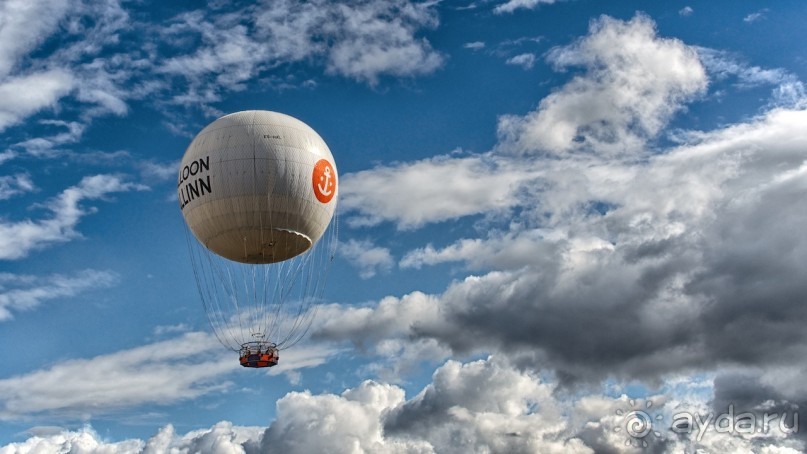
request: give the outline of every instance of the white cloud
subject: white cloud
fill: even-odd
[[[500,117],[498,128],[502,146],[513,151],[562,153],[578,150],[596,150],[598,154],[621,155],[635,153],[657,134],[675,112],[682,109],[683,103],[702,93],[707,85],[706,75],[695,50],[674,39],[656,37],[654,22],[645,16],[639,14],[626,23],[606,16],[591,23],[589,35],[568,46],[555,48],[549,54],[550,61],[557,67],[583,66],[587,71],[541,101],[538,109],[524,116],[507,115]]]
[[[46,368],[21,375],[0,379],[0,420],[33,420],[46,422],[57,421],[62,424],[115,414],[150,404],[165,405],[231,390],[233,385],[226,377],[240,369],[236,354],[220,345],[214,335],[204,332],[188,332],[175,337],[144,345],[84,359],[71,359],[58,362]],[[323,346],[301,346],[282,352],[279,364],[265,372],[272,375],[289,374],[322,364],[339,350]],[[69,292],[61,289],[70,285],[78,289],[80,282],[54,282],[56,290],[49,291],[67,296]],[[86,272],[85,280],[94,280],[100,272]]]
[[[0,4],[0,15],[3,19],[2,27],[0,27],[0,81],[10,74],[20,58],[40,44],[57,29],[59,23],[68,11],[69,2],[62,0],[8,0]],[[46,10],[48,14],[41,14]]]
[[[516,190],[523,181],[534,176],[526,169],[511,166],[511,162],[501,161],[488,155],[479,155],[459,158],[443,156],[390,166],[380,166],[373,169],[345,175],[340,186],[340,206],[348,212],[355,212],[347,221],[352,226],[374,225],[384,221],[395,221],[400,229],[411,229],[433,222],[438,222],[465,216],[506,209],[517,204]]]
[[[59,68],[53,70],[4,78],[0,78],[0,99],[4,100],[0,109],[0,131],[20,122],[27,117],[47,107],[54,107],[58,100],[72,91],[76,83],[72,74]]]
[[[18,275],[7,273],[0,273],[0,322],[12,319],[12,311],[18,312],[33,309],[47,300],[70,297],[74,296],[89,289],[110,287],[118,282],[118,276],[112,272],[87,269],[76,273],[70,276],[56,275],[41,277],[26,275]]]
[[[286,452],[587,452],[593,452],[580,441],[569,435],[565,421],[552,395],[553,387],[526,373],[489,359],[465,364],[451,361],[440,367],[433,375],[433,382],[414,398],[405,401],[404,391],[395,386],[369,380],[339,395],[330,394],[290,393],[278,401],[277,418],[265,432],[261,445],[264,450],[276,449]]]
[[[11,260],[25,257],[34,250],[40,249],[54,243],[68,241],[81,235],[74,229],[82,217],[92,212],[92,209],[83,209],[80,204],[85,200],[93,200],[101,198],[111,193],[148,189],[143,186],[123,181],[120,177],[111,175],[96,175],[83,178],[79,184],[64,190],[60,195],[43,204],[53,214],[49,218],[38,220],[11,221],[6,219],[0,219],[0,259]]]
[[[707,48],[697,48],[699,58],[711,76],[718,81],[729,79],[734,79],[737,87],[744,89],[767,85],[774,86],[771,104],[781,106],[797,106],[805,101],[805,87],[795,74],[781,68],[768,69],[757,66],[750,65],[731,53]]]
[[[139,164],[141,175],[146,178],[161,181],[169,181],[176,178],[179,166],[179,160],[168,162],[162,162],[144,161]]]
[[[169,425],[160,430],[160,432],[147,441],[143,450],[142,454],[159,454],[167,452],[231,454],[248,452],[257,452],[258,445],[263,428],[236,426],[229,422],[223,421],[218,423],[209,429],[196,430],[181,436],[175,433],[173,426]]]
[[[44,415],[64,421],[80,419],[87,415],[110,414],[124,408],[150,403],[163,405],[223,390],[231,385],[221,378],[240,366],[217,342],[213,336],[201,333],[189,333],[177,338],[87,359],[76,359],[59,362],[45,369],[0,380],[0,418],[5,420],[35,417]]]
[[[117,453],[203,452],[219,453],[244,452],[251,453],[280,451],[291,453],[328,452],[428,453],[503,452],[635,452],[637,444],[644,440],[653,452],[687,452],[697,448],[706,451],[785,453],[801,452],[805,446],[799,439],[781,434],[755,434],[751,436],[709,429],[698,439],[698,433],[675,435],[668,428],[672,413],[685,411],[704,418],[727,410],[708,406],[713,397],[711,384],[705,384],[706,394],[700,397],[678,392],[672,382],[662,384],[667,395],[652,395],[645,399],[630,399],[625,395],[611,397],[579,389],[572,393],[561,392],[554,383],[509,363],[500,356],[464,363],[449,361],[436,369],[429,384],[409,400],[402,389],[394,385],[369,380],[340,394],[301,392],[290,392],[277,401],[277,417],[267,428],[236,426],[225,420],[210,427],[179,435],[170,423],[147,440],[132,439],[115,442],[106,441],[89,426],[74,431],[53,427],[31,429],[32,436],[25,441],[0,447],[0,453],[26,453],[52,449]],[[652,419],[652,429],[660,434],[634,440],[626,432],[632,410],[646,411]],[[765,409],[746,409],[760,413]],[[737,413],[747,410],[737,406]]]
[[[104,441],[102,437],[90,427],[88,426],[76,431],[63,431],[53,434],[42,434],[33,436],[23,442],[9,444],[0,448],[0,454],[27,454],[61,452],[98,452],[122,454],[132,454],[141,452],[144,444],[141,440],[127,440],[120,442],[112,442]]]
[[[346,242],[339,243],[339,254],[343,256],[352,264],[359,269],[359,274],[362,279],[367,279],[373,277],[378,272],[388,273],[394,265],[394,261],[390,253],[389,249],[376,246],[369,240],[363,240],[359,241],[351,239]]]
[[[472,42],[464,43],[463,48],[474,50],[479,50],[485,48],[486,44],[484,42],[480,41],[476,41]]]
[[[651,20],[640,14],[627,23],[604,17],[592,23],[590,34],[572,45],[555,49],[550,53],[552,62],[559,67],[582,65],[589,69],[543,100],[537,110],[524,116],[502,116],[499,121],[500,145],[495,153],[463,157],[445,156],[377,168],[347,175],[343,178],[341,206],[349,213],[347,221],[352,226],[374,225],[384,221],[393,221],[402,229],[416,228],[428,223],[444,221],[470,215],[506,210],[520,204],[523,197],[531,198],[546,185],[562,185],[576,194],[578,184],[585,183],[576,167],[582,164],[571,161],[548,162],[541,165],[513,156],[511,152],[532,154],[536,151],[562,155],[574,151],[593,152],[603,156],[628,156],[644,153],[646,143],[660,132],[674,113],[684,108],[684,102],[701,93],[706,87],[706,73],[695,50],[676,40],[657,37]],[[603,173],[610,169],[591,163]]]
[[[383,339],[387,339],[406,335],[412,327],[425,326],[430,326],[440,321],[438,298],[417,291],[399,298],[391,297],[383,298],[375,307],[344,307],[337,305],[320,306],[315,325],[311,330],[315,338],[326,338],[340,340],[350,339],[363,348]],[[362,337],[353,335],[359,332],[363,333]]]
[[[689,6],[686,6],[680,10],[679,11],[679,15],[684,16],[690,16],[694,13],[694,9],[693,8]]]
[[[181,14],[165,27],[153,27],[133,20],[118,0],[91,0],[72,2],[58,0],[16,1],[3,2],[0,16],[5,18],[0,36],[0,81],[0,131],[51,108],[65,124],[76,124],[85,129],[94,118],[110,114],[121,116],[128,113],[130,100],[151,97],[160,109],[177,105],[200,108],[210,116],[221,113],[212,105],[220,100],[224,92],[244,90],[249,82],[264,77],[268,71],[289,63],[300,62],[324,68],[325,72],[376,85],[382,76],[413,77],[432,73],[443,65],[444,56],[434,50],[428,40],[419,36],[423,30],[436,27],[438,20],[435,4],[400,0],[395,2],[375,1],[349,3],[280,1],[266,2],[266,7],[249,6],[239,9],[213,3],[206,9]],[[77,141],[81,131],[68,137],[64,134],[30,138],[14,146],[45,157],[52,157],[51,149]],[[266,77],[263,81],[285,87],[311,85],[315,80],[296,81],[293,74]],[[137,49],[129,46],[128,33],[146,36],[145,40],[164,43],[158,48],[150,44]],[[47,39],[59,39],[64,45],[31,58],[32,53]],[[0,162],[18,157],[18,150],[3,151]]]
[[[615,142],[595,136],[589,153],[504,154],[508,147],[480,156],[448,156],[382,167],[346,176],[345,205],[360,215],[349,221],[356,225],[392,220],[402,229],[472,214],[488,214],[512,210],[479,238],[464,238],[439,248],[428,244],[409,252],[400,261],[402,269],[456,261],[482,273],[450,284],[442,294],[414,293],[362,308],[328,307],[328,322],[314,329],[315,336],[367,346],[373,355],[403,356],[403,345],[433,340],[456,355],[489,352],[509,355],[556,371],[567,380],[599,380],[606,376],[656,379],[683,370],[711,371],[731,363],[740,367],[780,367],[801,359],[807,338],[797,327],[807,321],[807,311],[791,302],[807,291],[804,281],[807,246],[801,227],[807,220],[804,196],[807,164],[807,109],[774,107],[756,118],[711,131],[682,133],[680,145],[650,153],[638,145],[633,156],[613,155]],[[657,117],[644,130],[661,131],[671,110],[683,108],[682,86],[701,87],[706,76],[694,50],[677,41],[658,39],[642,15],[625,24],[601,18],[589,37],[556,52],[555,61],[598,60],[601,51],[609,62],[619,51],[628,63],[616,71],[622,76],[637,74],[654,101],[627,116],[643,114]],[[680,63],[692,62],[699,71],[661,83],[644,68],[658,56]],[[643,142],[649,133],[635,133],[623,113],[611,111],[607,120],[619,136],[632,136]],[[550,97],[564,97],[577,78]],[[518,135],[505,138],[509,145],[524,139]],[[610,74],[578,76],[607,80]],[[552,108],[543,106],[533,119]],[[569,116],[570,124],[578,125],[578,117]],[[625,87],[604,86],[618,93]],[[603,101],[595,96],[587,100],[596,104]]]
[[[806,222],[804,204],[807,135],[802,125],[807,119],[806,110],[775,109],[752,121],[706,133],[692,134],[688,143],[638,162],[605,160],[600,158],[538,159],[530,165],[542,168],[540,186],[520,202],[521,215],[509,221],[503,232],[495,229],[481,238],[466,238],[439,249],[429,245],[410,252],[400,262],[402,268],[458,261],[487,274],[467,277],[437,296],[415,293],[399,298],[386,297],[374,307],[354,308],[330,306],[326,323],[314,329],[317,336],[373,346],[372,353],[399,352],[389,340],[415,345],[422,340],[436,340],[455,354],[490,351],[518,356],[521,347],[547,368],[563,371],[561,375],[589,381],[608,375],[654,378],[683,369],[712,370],[716,363],[784,365],[801,356],[807,340],[795,327],[807,316],[798,305],[792,305],[793,296],[806,292],[802,278],[807,247],[799,226]],[[517,165],[499,167],[503,173]],[[751,342],[748,332],[758,333]],[[607,352],[608,366],[601,364]]]
[[[528,372],[521,372],[492,358],[464,364],[454,361],[448,362],[434,372],[431,383],[412,399],[392,410],[385,420],[385,433],[389,435],[426,440],[438,452],[572,452],[589,453],[593,451],[568,431],[567,422],[553,396],[554,386],[545,383]]]
[[[240,17],[235,14],[224,14],[218,17],[211,23],[201,11],[186,13],[178,17],[178,23],[162,32],[166,36],[198,34],[204,43],[191,54],[182,54],[164,60],[156,69],[159,73],[165,73],[188,79],[192,84],[189,90],[198,92],[207,102],[218,101],[218,96],[214,94],[221,88],[239,90],[244,88],[243,83],[256,75],[263,65],[269,64],[272,53],[271,40],[268,46],[250,37],[246,26],[239,24]],[[214,83],[207,88],[210,76],[214,77]],[[177,101],[192,100],[177,97]]]
[[[0,200],[5,200],[26,192],[30,192],[36,189],[28,174],[26,173],[20,173],[13,175],[0,176]]]
[[[82,136],[86,125],[78,122],[69,122],[58,120],[43,120],[39,122],[42,125],[47,125],[58,128],[65,128],[64,132],[57,133],[48,137],[39,137],[27,140],[13,145],[13,148],[17,148],[24,149],[29,155],[40,157],[54,157],[60,153],[56,150],[61,146],[78,142]]]
[[[218,101],[223,90],[243,90],[248,80],[258,77],[265,71],[288,63],[306,61],[311,64],[324,65],[326,72],[375,85],[381,76],[412,77],[431,73],[442,65],[444,57],[434,50],[426,39],[416,37],[421,29],[437,26],[437,16],[432,4],[400,0],[392,2],[375,0],[364,2],[334,4],[326,1],[304,2],[286,0],[267,3],[267,7],[208,13],[197,11],[177,16],[173,25],[159,31],[165,41],[176,44],[177,53],[158,64],[157,71],[188,80],[191,84],[182,94],[173,96],[173,102],[180,105],[208,104]],[[198,37],[203,44],[189,53],[182,49],[189,40]]]
[[[506,64],[512,65],[519,66],[526,70],[530,69],[534,66],[536,59],[535,55],[531,53],[523,53],[510,58],[506,60]]]
[[[533,9],[542,4],[552,4],[559,0],[508,0],[507,2],[497,5],[493,10],[495,14],[512,13],[518,9]]]
[[[432,73],[443,64],[444,57],[434,51],[427,40],[415,38],[416,31],[423,27],[433,27],[437,25],[437,16],[429,3],[411,3],[407,1],[385,2],[376,1],[357,5],[339,5],[333,9],[341,23],[336,30],[331,31],[336,40],[329,51],[327,71],[365,81],[371,85],[377,84],[379,76],[386,74],[399,77],[407,77]]]
[[[421,442],[413,446],[385,439],[383,431],[382,414],[404,401],[404,391],[394,386],[367,381],[357,387],[346,391],[340,395],[326,394],[315,396],[308,392],[291,392],[277,402],[277,418],[266,431],[263,437],[262,446],[264,450],[276,450],[284,452],[332,452],[336,453],[363,452],[407,452],[409,447],[414,447],[421,452],[425,451]]]
[[[697,48],[699,58],[705,67],[712,76],[718,79],[723,79],[732,76],[736,77],[740,86],[747,87],[753,87],[766,84],[775,85],[794,80],[795,76],[782,69],[765,69],[758,66],[753,66],[743,62],[740,59],[728,52],[716,50],[708,48]]]
[[[766,8],[764,8],[756,12],[752,13],[751,13],[744,17],[743,21],[747,23],[752,23],[760,20],[765,18],[765,16],[769,10]]]
[[[268,375],[275,375],[286,374],[291,382],[300,381],[300,369],[317,367],[336,355],[342,351],[331,346],[315,344],[310,345],[300,343],[293,348],[282,351],[278,365],[274,366],[268,370]]]
[[[467,238],[458,240],[442,249],[437,249],[431,244],[409,251],[401,260],[399,265],[403,268],[414,268],[419,269],[425,266],[433,266],[441,263],[462,262],[472,269],[477,270],[503,269],[514,270],[536,263],[536,257],[546,256],[552,254],[554,249],[552,245],[552,231],[532,230],[502,233],[493,232],[484,240],[477,238],[471,239]]]
[[[39,0],[28,2],[13,0],[0,5],[0,17],[5,18],[0,32],[0,53],[0,97],[5,100],[0,109],[0,131],[50,107],[61,107],[66,99],[74,99],[89,105],[81,114],[83,125],[95,117],[110,113],[121,115],[128,111],[125,100],[138,90],[124,90],[121,85],[129,80],[132,72],[128,53],[118,52],[112,57],[98,58],[101,51],[110,46],[118,45],[120,33],[128,26],[128,16],[116,0],[69,2],[58,0]],[[47,39],[59,35],[65,44],[33,59],[30,55]]]

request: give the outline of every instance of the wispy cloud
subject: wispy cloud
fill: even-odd
[[[158,27],[133,18],[118,0],[85,0],[74,2],[59,0],[16,1],[4,2],[0,15],[5,18],[0,37],[0,96],[4,101],[0,109],[0,131],[20,125],[24,120],[38,115],[46,121],[61,121],[70,131],[27,138],[2,153],[0,161],[8,161],[25,152],[48,158],[57,154],[52,151],[77,142],[93,119],[109,115],[127,115],[130,101],[151,98],[177,132],[186,133],[175,109],[198,108],[211,117],[221,113],[215,106],[225,93],[241,91],[257,80],[280,87],[302,87],[317,83],[311,78],[297,80],[289,64],[300,63],[320,68],[325,74],[345,77],[375,86],[385,77],[408,78],[430,74],[441,67],[445,59],[421,34],[439,24],[435,4],[401,0],[346,3],[282,1],[268,2],[265,8],[212,4],[205,9],[184,12]],[[39,48],[46,39],[58,38],[65,45],[43,51]],[[132,46],[128,35],[144,36],[145,46]],[[147,43],[160,41],[159,47]]]
[[[381,76],[408,77],[429,74],[442,66],[444,57],[432,48],[428,41],[417,36],[421,30],[437,26],[438,20],[433,5],[402,0],[393,2],[381,1],[336,4],[322,0],[303,3],[288,0],[273,3],[267,8],[247,8],[230,12],[196,11],[179,15],[171,25],[159,31],[166,42],[175,44],[174,53],[156,64],[157,72],[188,81],[190,85],[182,94],[174,95],[172,102],[182,105],[198,103],[211,104],[219,100],[223,90],[242,91],[245,82],[264,75],[266,71],[286,64],[303,61],[323,66],[327,73],[343,76],[373,85],[377,84]],[[201,45],[186,52],[184,45],[191,39],[201,41]]]
[[[87,359],[77,359],[61,362],[39,371],[0,380],[0,419],[32,418],[44,414],[64,420],[80,420],[82,415],[93,414],[100,415],[113,413],[123,408],[149,403],[164,404],[185,400],[228,388],[231,383],[221,378],[238,366],[212,336],[200,333],[189,333],[177,338]]]
[[[87,269],[70,275],[63,275],[59,274],[42,277],[30,275],[20,275],[8,273],[0,273],[0,316],[0,322],[9,320],[13,317],[12,313],[30,310],[35,308],[46,301],[75,296],[87,290],[110,287],[118,282],[117,274],[107,271]]]
[[[506,60],[506,64],[510,65],[519,66],[526,70],[531,69],[534,65],[536,60],[536,56],[531,53],[523,53],[510,58]]]
[[[769,10],[768,11],[767,7],[756,12],[748,14],[748,15],[744,17],[743,21],[747,23],[752,23],[761,20],[765,18],[765,16]]]
[[[52,157],[54,149],[77,142],[85,129],[95,118],[111,114],[124,116],[128,111],[127,100],[144,95],[138,84],[129,84],[142,67],[142,63],[135,63],[137,51],[130,52],[121,36],[132,30],[128,15],[117,0],[85,0],[73,2],[58,0],[37,0],[29,2],[12,0],[0,6],[0,17],[5,18],[0,36],[0,96],[4,101],[0,109],[0,131],[19,125],[28,118],[39,115],[43,122],[61,123],[69,131],[32,137],[13,145],[0,160],[16,159],[20,150],[42,157]],[[45,40],[58,38],[62,45],[42,50],[41,45]],[[104,54],[109,49],[115,49],[114,55]]]
[[[102,417],[117,414],[120,410],[136,408],[150,404],[165,405],[231,390],[233,385],[226,377],[240,368],[235,354],[221,346],[213,335],[200,332],[189,332],[178,336],[137,347],[84,359],[74,359],[58,362],[44,369],[12,377],[0,379],[0,420],[31,420],[66,423],[82,421],[89,417]],[[302,346],[282,355],[281,363],[268,372],[274,375],[289,373],[324,363],[328,357],[338,353],[335,349],[321,345],[310,347]],[[175,330],[161,330],[164,335]]]
[[[0,200],[5,200],[26,192],[31,192],[36,189],[28,173],[19,173],[14,175],[10,175],[0,176]]]
[[[557,1],[564,1],[562,0],[507,0],[507,1],[496,6],[493,10],[495,14],[513,13],[515,11],[519,9],[534,9],[543,4],[553,4]]]
[[[0,220],[0,259],[9,260],[24,258],[33,251],[56,243],[68,241],[81,235],[74,229],[82,217],[94,211],[90,209],[83,209],[80,203],[86,200],[95,200],[112,193],[148,189],[144,186],[127,182],[115,175],[96,175],[83,178],[78,185],[66,189],[59,195],[43,204],[43,208],[50,212],[52,216],[34,221],[30,219],[15,221],[4,219]]]
[[[797,105],[805,99],[805,87],[803,82],[794,74],[782,68],[765,68],[747,63],[740,57],[731,53],[708,48],[697,47],[698,56],[711,77],[718,81],[729,80],[738,88],[746,89],[768,85],[773,86],[772,99],[772,104],[793,106]]]

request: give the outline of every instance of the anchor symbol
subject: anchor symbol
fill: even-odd
[[[318,201],[324,204],[329,203],[336,194],[337,190],[337,176],[336,171],[331,163],[325,159],[320,159],[314,166],[312,177],[312,188],[315,196]]]
[[[326,197],[331,195],[330,183],[331,177],[331,170],[329,166],[324,169],[324,188],[322,183],[318,184],[317,186],[321,194]]]

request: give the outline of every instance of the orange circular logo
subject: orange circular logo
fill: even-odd
[[[314,194],[321,203],[329,203],[334,196],[336,191],[336,173],[331,163],[325,159],[321,159],[315,164],[312,177]]]

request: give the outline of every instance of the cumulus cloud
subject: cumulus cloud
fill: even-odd
[[[346,391],[340,395],[327,394],[315,396],[308,392],[291,392],[277,402],[277,418],[265,432],[262,442],[262,447],[264,451],[276,450],[284,452],[407,452],[407,444],[384,439],[381,415],[404,400],[404,392],[398,387],[367,381],[355,388]]]
[[[629,399],[625,394],[610,396],[594,393],[559,393],[556,385],[531,372],[522,370],[500,357],[468,362],[448,361],[435,371],[429,384],[408,400],[403,389],[391,384],[369,380],[341,393],[290,392],[276,402],[276,418],[267,428],[237,426],[225,420],[210,427],[181,434],[168,424],[147,440],[132,439],[115,442],[104,441],[89,425],[77,430],[66,430],[54,427],[29,430],[32,436],[25,441],[0,447],[0,453],[26,453],[58,446],[62,450],[88,449],[112,453],[203,452],[287,452],[291,453],[328,452],[405,452],[410,453],[463,452],[636,452],[642,441],[647,441],[649,452],[687,452],[695,450],[745,452],[800,452],[805,445],[785,431],[772,430],[768,433],[745,434],[715,430],[715,426],[678,433],[671,431],[672,414],[685,412],[705,419],[712,410],[708,404],[709,395],[694,398],[678,391],[670,398],[655,396],[640,400]],[[633,439],[627,433],[629,413],[635,409],[649,412],[656,435]],[[761,417],[763,409],[752,409]],[[664,388],[676,387],[673,382]]]
[[[464,364],[450,360],[433,374],[432,383],[412,399],[392,410],[385,420],[385,432],[391,436],[414,437],[425,439],[439,452],[593,452],[582,441],[570,435],[559,406],[552,395],[554,388],[529,373],[520,372],[491,359]]]
[[[68,276],[58,274],[44,277],[6,273],[0,273],[0,322],[12,319],[12,311],[18,312],[33,309],[48,300],[71,297],[93,288],[104,288],[117,284],[118,276],[112,272],[87,269]]]
[[[439,247],[428,243],[403,255],[400,268],[421,268],[442,263],[458,263],[475,272],[434,294],[414,293],[359,308],[329,306],[328,323],[315,328],[315,337],[367,346],[372,355],[397,355],[433,344],[429,359],[452,355],[497,353],[528,369],[539,365],[556,373],[561,384],[631,379],[653,382],[695,371],[717,374],[714,393],[724,403],[733,399],[749,407],[803,405],[804,386],[799,385],[807,339],[800,328],[807,320],[801,301],[807,293],[804,280],[807,246],[801,227],[806,222],[807,156],[806,111],[797,103],[788,107],[770,107],[756,118],[713,130],[681,132],[679,144],[647,154],[647,140],[660,132],[674,111],[705,88],[706,69],[697,61],[702,52],[676,41],[657,38],[641,15],[626,23],[600,18],[587,37],[554,52],[553,61],[611,61],[598,56],[624,51],[625,65],[617,71],[628,79],[626,85],[647,83],[649,104],[629,113],[614,111],[591,131],[577,115],[567,117],[577,134],[584,134],[591,149],[570,139],[552,153],[512,153],[513,144],[534,144],[545,114],[556,109],[543,103],[536,112],[518,120],[522,126],[501,138],[506,146],[481,156],[452,156],[367,170],[346,193],[373,192],[370,187],[411,187],[407,198],[385,206],[368,195],[347,204],[361,215],[353,225],[390,220],[405,228],[508,208],[512,214],[477,237],[470,236]],[[489,191],[501,191],[495,200],[479,195],[473,209],[429,213],[431,198],[453,193],[451,187],[484,180]],[[630,47],[652,49],[674,61],[695,65],[662,83],[646,73],[644,52],[631,52]],[[594,69],[574,79],[547,99],[563,98],[584,79],[607,80]],[[441,177],[442,185],[429,186],[430,177],[455,164],[457,178]],[[749,79],[779,83],[784,73],[773,73]],[[463,177],[463,170],[481,162],[495,163]],[[626,142],[638,146],[628,156],[613,147]],[[746,387],[728,386],[736,373],[746,377]],[[649,123],[637,128],[628,118],[641,113]],[[410,205],[427,207],[420,219],[409,214]],[[730,446],[746,446],[747,441],[731,439]],[[595,96],[586,99],[596,105],[601,99]],[[601,90],[623,90],[606,84]]]
[[[674,113],[682,109],[685,102],[704,92],[707,85],[706,73],[695,51],[678,40],[656,36],[655,25],[647,16],[638,15],[626,23],[606,16],[592,22],[588,35],[573,44],[552,49],[549,54],[550,62],[560,69],[581,66],[587,70],[542,100],[537,110],[523,116],[506,115],[499,118],[498,130],[502,147],[521,153],[544,152],[557,154],[580,150],[595,150],[599,154],[622,155],[637,152],[660,131]]]
[[[7,219],[0,219],[0,259],[12,260],[26,257],[31,252],[55,243],[68,241],[81,235],[74,229],[82,218],[95,210],[82,208],[81,203],[86,200],[100,199],[111,193],[148,189],[142,185],[126,182],[118,176],[110,175],[96,175],[83,178],[78,185],[65,189],[61,194],[45,203],[44,208],[51,212],[51,216],[45,219],[12,221]]]
[[[359,269],[359,274],[362,279],[367,279],[375,276],[377,272],[389,272],[395,263],[389,249],[376,246],[369,240],[363,240],[359,241],[352,239],[339,244],[339,253],[355,266]]]
[[[807,343],[797,327],[806,314],[792,302],[807,293],[802,278],[807,245],[797,226],[806,221],[799,194],[804,193],[807,137],[800,126],[807,118],[805,111],[777,109],[749,123],[701,134],[697,141],[639,163],[593,159],[541,160],[535,165],[545,168],[534,211],[528,208],[509,230],[491,232],[488,237],[464,239],[440,249],[429,246],[412,251],[401,260],[401,267],[420,267],[452,260],[484,272],[452,284],[442,295],[415,294],[399,299],[384,299],[376,308],[344,309],[343,315],[333,313],[318,333],[328,338],[370,342],[379,335],[409,339],[435,339],[456,353],[485,351],[522,352],[559,371],[562,377],[597,381],[610,375],[650,378],[688,368],[710,368],[716,363],[786,365]],[[422,307],[408,307],[425,300]]]
[[[11,443],[0,448],[0,454],[24,454],[46,452],[60,452],[66,449],[69,452],[83,452],[132,453],[140,452],[145,444],[140,440],[127,440],[120,442],[107,442],[95,431],[88,426],[76,431],[65,430],[54,434],[36,434],[23,442]]]

